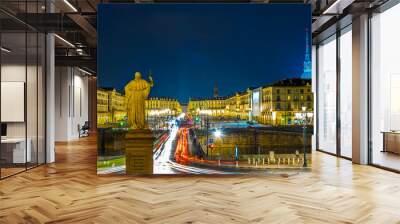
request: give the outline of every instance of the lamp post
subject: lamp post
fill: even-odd
[[[303,150],[304,156],[303,161],[304,159],[303,167],[307,167],[306,148],[306,142],[307,138],[306,134],[307,124],[306,125],[307,118],[306,109],[308,109],[304,106],[302,107],[303,115]]]
[[[206,136],[206,153],[208,159],[209,153],[209,146],[208,148],[209,134],[208,132],[209,128],[209,114],[210,116],[212,112],[209,110],[198,110],[198,114],[200,115],[202,119],[201,120],[201,124],[203,124],[203,120],[205,120]],[[201,127],[202,129],[204,128],[202,127]]]
[[[272,114],[273,126],[276,126],[276,112],[274,111],[272,111],[272,112],[271,116]]]
[[[201,124],[203,124],[203,120],[205,120],[206,136],[206,155],[208,159],[209,153],[209,148],[208,146],[209,136],[208,132],[209,128],[209,116],[208,116],[211,112],[207,110],[198,110],[198,113],[201,115],[202,119]]]
[[[221,130],[217,129],[214,133],[214,138],[215,140],[213,141],[217,141],[216,140],[221,138],[223,134]],[[211,157],[213,157],[212,151],[214,150],[211,150]],[[220,153],[219,154],[220,156]]]
[[[208,125],[209,127],[208,120],[208,116],[206,115],[205,123],[206,127],[206,145],[207,157],[208,159],[209,154],[209,150],[208,143],[209,139],[208,138],[208,127],[209,129]]]

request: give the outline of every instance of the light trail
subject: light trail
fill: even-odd
[[[157,174],[172,174],[176,173],[171,167],[169,161],[170,163],[171,156],[173,152],[173,142],[178,132],[178,129],[175,125],[171,130],[168,138],[165,143],[161,149],[157,150],[153,157],[154,159],[154,173]]]
[[[188,148],[188,128],[180,128],[174,127],[171,131],[168,139],[164,145],[162,149],[155,151],[160,153],[154,155],[154,173],[157,174],[196,174],[225,174],[230,172],[219,171],[210,169],[194,167],[187,164],[193,161],[198,159],[190,155]],[[173,148],[173,141],[178,137],[175,152]],[[175,161],[172,160],[175,159]]]
[[[170,132],[168,137],[162,137],[163,139],[157,143],[155,148],[153,157],[154,161],[154,174],[221,174],[238,173],[236,172],[231,172],[221,171],[205,168],[200,168],[188,165],[192,162],[212,165],[216,165],[217,161],[205,160],[190,155],[188,148],[188,128],[183,128],[173,127]],[[120,166],[112,167],[106,169],[102,169],[98,170],[97,174],[106,174],[117,173],[121,174],[125,173],[125,165]],[[174,150],[174,140],[177,138],[176,150]]]

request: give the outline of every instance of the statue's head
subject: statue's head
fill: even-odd
[[[142,77],[140,72],[136,72],[135,75],[135,79],[137,80],[142,78],[140,77]]]

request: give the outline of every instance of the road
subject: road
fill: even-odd
[[[154,157],[153,155],[154,163],[154,174],[218,174],[237,173],[235,172],[229,172],[216,170],[208,168],[203,168],[195,167],[190,165],[193,160],[196,160],[189,151],[188,128],[179,128],[175,126],[171,129],[168,137],[163,144],[159,144],[159,148],[154,150]],[[99,169],[97,173],[100,174],[112,174],[110,173],[125,174],[125,165],[120,166],[116,166],[105,169]]]
[[[272,167],[252,165],[246,163],[248,162],[237,163],[234,161],[221,161],[209,159],[206,158],[202,150],[194,143],[192,138],[189,137],[189,128],[175,126],[159,138],[156,142],[155,148],[153,150],[153,162],[154,174],[229,174],[252,173],[267,173],[284,171],[285,167],[273,169],[268,169]],[[112,173],[125,174],[125,165],[116,165],[111,167],[103,168],[98,168],[97,173],[100,174],[108,174]]]
[[[178,129],[178,126],[171,129],[169,137],[163,146],[154,155],[154,174],[223,174],[227,172],[225,172],[209,169],[195,167],[188,165],[190,161],[190,155],[188,149],[188,129],[184,128]],[[173,148],[174,146],[173,142],[177,138],[176,150]]]
[[[153,157],[154,159],[154,173],[159,174],[172,174],[176,173],[174,169],[172,169],[170,162],[171,161],[173,152],[174,152],[173,147],[173,142],[175,139],[177,135],[178,131],[178,127],[173,127],[170,131],[169,136],[165,143],[164,143],[162,147],[155,152]]]

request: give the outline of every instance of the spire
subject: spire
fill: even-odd
[[[218,97],[218,88],[216,84],[215,83],[214,88],[213,95],[214,97]]]
[[[312,68],[310,50],[310,46],[309,42],[308,33],[309,33],[307,27],[305,30],[306,37],[305,35],[305,52],[303,68],[303,74],[302,72],[301,78],[306,79],[311,79],[311,72]]]

